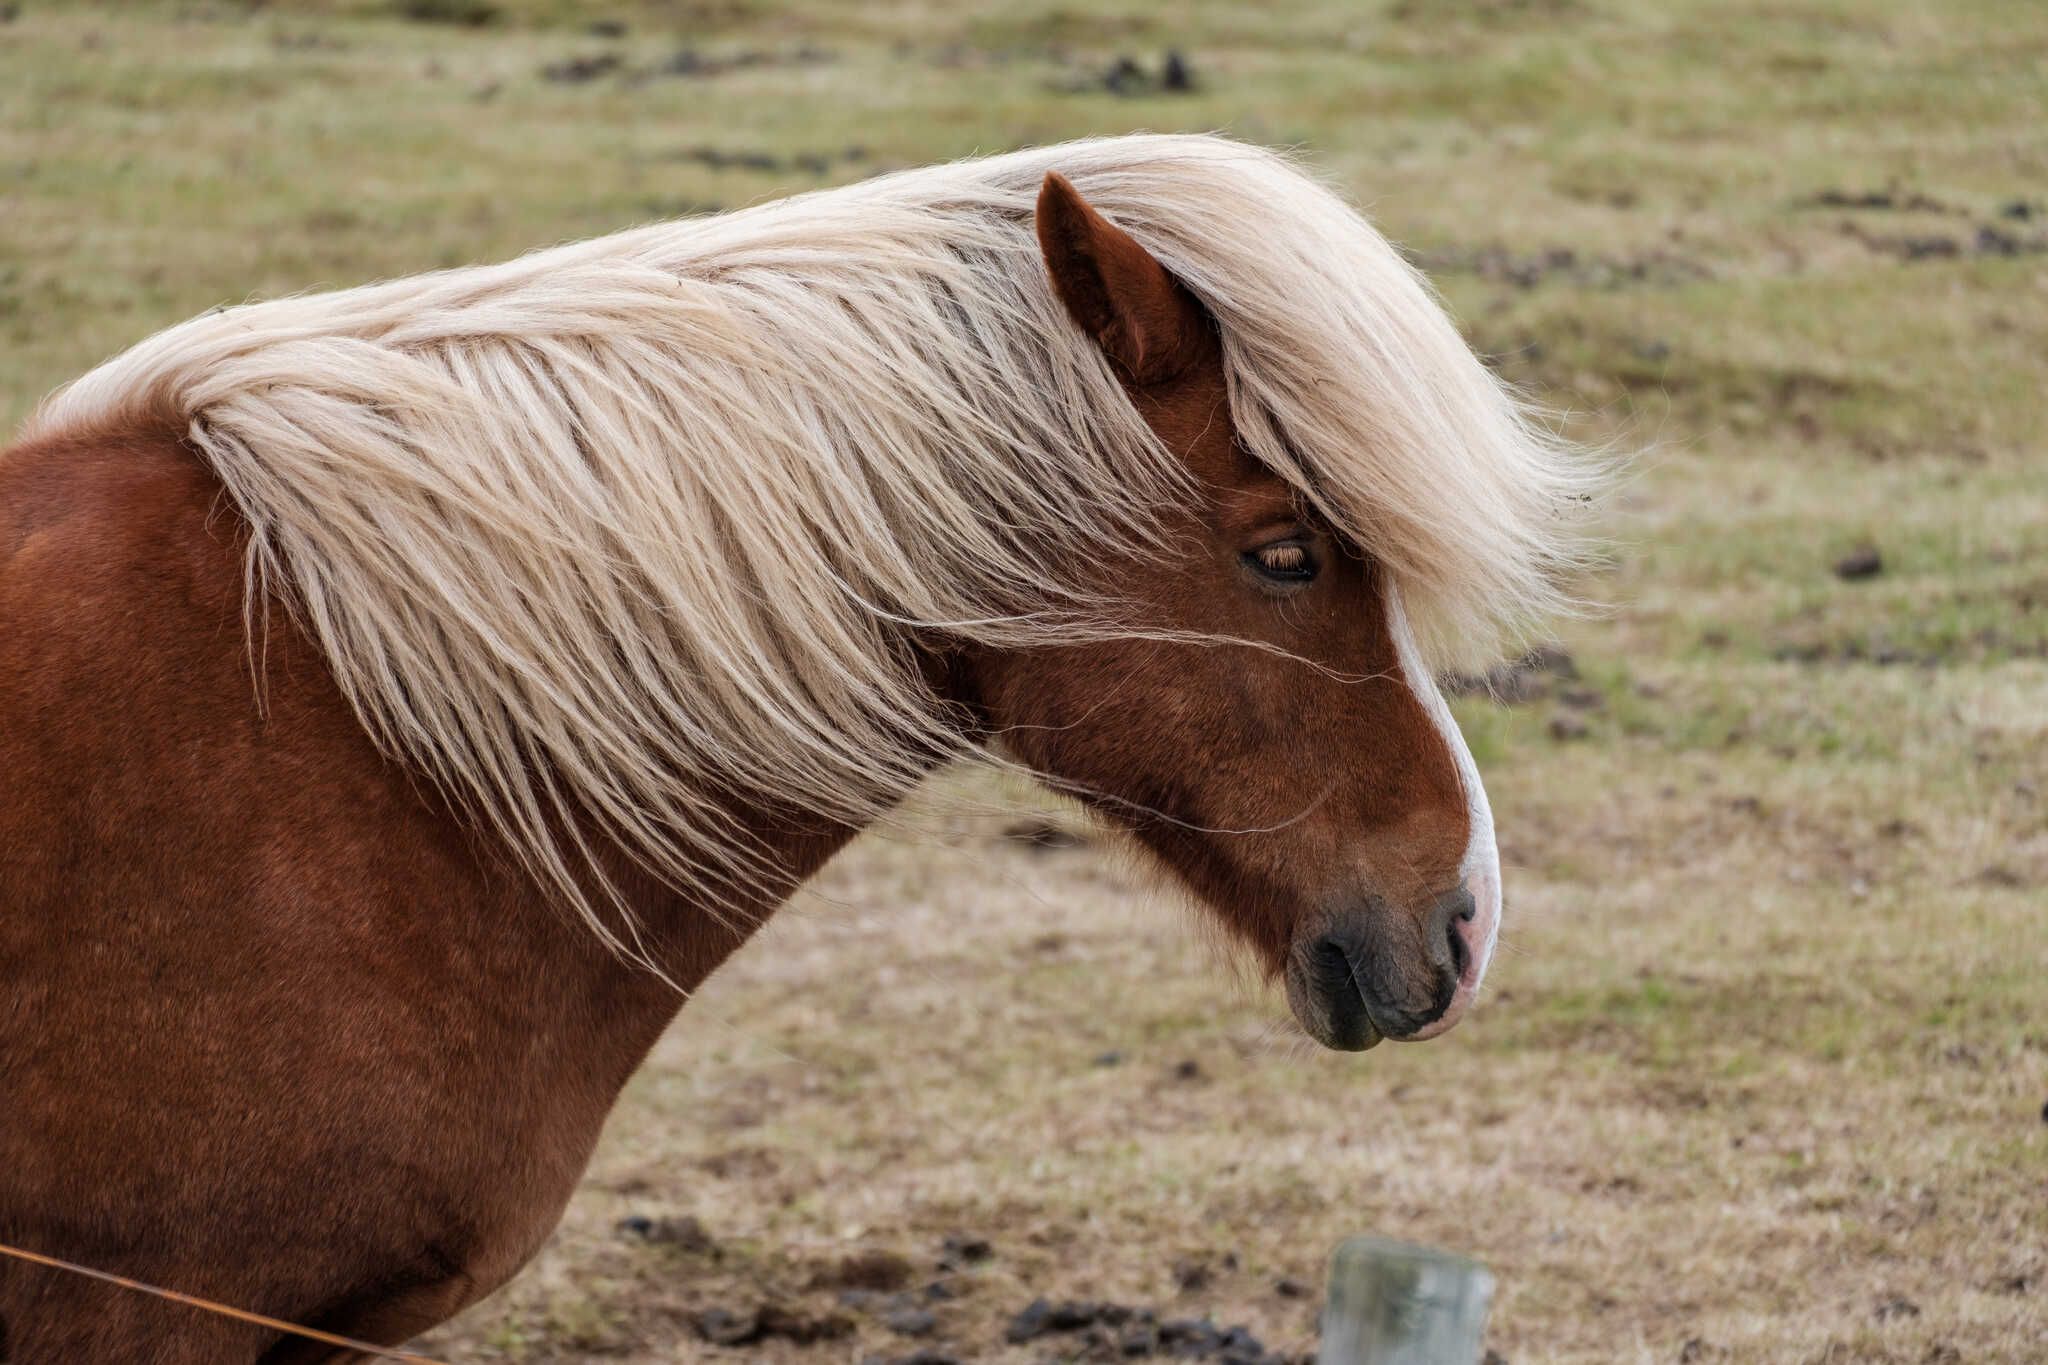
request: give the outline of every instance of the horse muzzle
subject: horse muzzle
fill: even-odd
[[[1403,911],[1372,897],[1325,911],[1296,931],[1285,973],[1288,1001],[1302,1027],[1317,1041],[1335,1050],[1362,1051],[1384,1039],[1413,1040],[1435,1036],[1453,1025],[1475,991],[1484,943],[1473,894],[1462,886],[1416,911]]]

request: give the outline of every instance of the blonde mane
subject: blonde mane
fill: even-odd
[[[918,669],[914,630],[1010,648],[1135,627],[1085,592],[1081,567],[1104,548],[1158,543],[1160,510],[1193,491],[1051,291],[1032,226],[1042,176],[1056,169],[1181,279],[1218,321],[1236,422],[1253,453],[1391,571],[1434,664],[1490,645],[1552,611],[1576,550],[1566,527],[1598,473],[1526,411],[1471,354],[1424,280],[1345,202],[1280,155],[1211,136],[1137,136],[1087,141],[907,172],[717,217],[658,224],[497,264],[216,311],[156,335],[53,395],[31,424],[38,431],[171,413],[248,521],[252,605],[274,592],[304,620],[374,740],[422,769],[491,826],[613,944],[576,831],[591,826],[677,887],[730,888],[759,852],[724,813],[728,792],[839,820],[870,820],[966,743]]]

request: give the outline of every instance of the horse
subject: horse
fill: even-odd
[[[1287,156],[1213,136],[1135,136],[1070,143],[918,170],[472,267],[210,312],[143,341],[48,398],[0,461],[0,1242],[378,1346],[405,1342],[509,1280],[552,1230],[621,1088],[688,996],[812,872],[937,768],[962,757],[1014,767],[1092,807],[1212,912],[1283,992],[1305,1033],[1334,1050],[1439,1036],[1468,1010],[1495,950],[1502,888],[1488,799],[1434,675],[1563,608],[1599,469],[1476,358],[1422,277],[1344,199]],[[0,1354],[21,1361],[288,1362],[356,1358],[348,1349],[0,1259]]]

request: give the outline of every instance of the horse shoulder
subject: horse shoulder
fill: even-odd
[[[245,630],[244,529],[208,468],[171,435],[134,432],[55,437],[0,452],[0,1079],[9,1098],[0,1107],[0,1227],[55,1253],[281,1315],[354,1319],[423,1326],[510,1276],[554,1223],[616,1091],[673,1007],[545,906],[410,774],[375,751],[311,642],[274,608]],[[0,1266],[0,1309],[24,1350],[38,1339],[21,1306],[57,1289]],[[402,1312],[405,1294],[425,1294],[430,1310]],[[309,1208],[309,1190],[347,1195]],[[625,1030],[607,1016],[645,1017]]]

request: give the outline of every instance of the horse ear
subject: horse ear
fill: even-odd
[[[1143,386],[1174,378],[1204,354],[1210,326],[1202,307],[1142,245],[1092,207],[1064,177],[1053,171],[1045,176],[1037,201],[1034,225],[1054,288],[1068,312],[1130,380]]]

